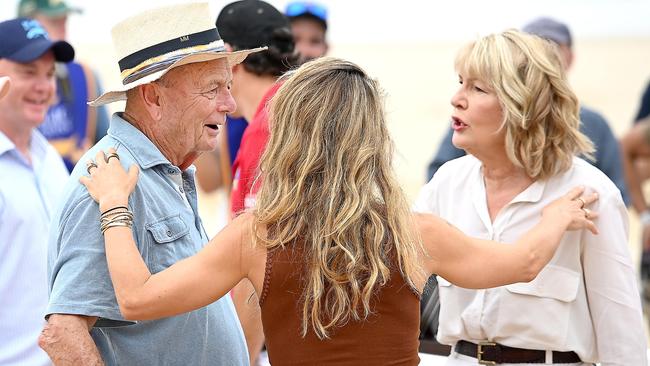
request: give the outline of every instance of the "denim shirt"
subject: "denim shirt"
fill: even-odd
[[[149,139],[136,128],[115,113],[107,136],[85,154],[73,171],[64,192],[61,206],[51,225],[48,260],[50,298],[47,313],[79,314],[99,317],[91,334],[107,365],[248,365],[248,356],[243,334],[230,297],[225,296],[211,305],[192,312],[158,320],[133,323],[123,319],[116,301],[106,262],[103,237],[100,232],[99,209],[79,180],[80,176],[86,175],[85,162],[94,157],[98,151],[115,148],[125,169],[136,163],[140,169],[138,184],[129,199],[129,208],[134,213],[133,236],[138,249],[151,272],[156,273],[199,251],[208,241],[197,211],[197,197],[193,167],[183,171],[169,162]]]

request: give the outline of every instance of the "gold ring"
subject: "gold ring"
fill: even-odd
[[[582,208],[582,210],[583,210],[585,214],[585,218],[588,219],[589,219],[591,212],[590,210],[586,208]]]
[[[583,209],[586,205],[586,201],[582,198],[580,197],[575,200],[582,202],[581,203],[581,204],[580,208]]]
[[[105,158],[106,163],[108,163],[110,159],[111,158],[115,158],[119,161],[120,159],[118,154],[116,153],[112,153],[108,154]]]
[[[90,169],[92,168],[96,168],[98,167],[97,164],[92,161],[89,161],[86,165],[86,167],[88,174],[91,174]]]

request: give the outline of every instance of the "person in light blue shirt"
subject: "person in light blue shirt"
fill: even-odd
[[[225,297],[208,306],[192,312],[160,320],[135,324],[123,320],[111,284],[104,252],[104,244],[99,225],[99,210],[85,188],[78,183],[79,176],[87,174],[85,166],[78,163],[63,194],[65,203],[60,213],[53,221],[50,242],[49,266],[51,295],[46,314],[82,314],[96,319],[90,333],[105,363],[109,365],[246,365],[248,358],[244,338],[230,298]],[[151,140],[133,125],[123,119],[122,113],[112,117],[109,133],[84,156],[84,162],[100,150],[115,148],[126,167],[136,163],[141,170],[138,188],[129,203],[130,208],[137,216],[134,226],[138,228],[135,238],[141,252],[152,272],[159,272],[181,259],[192,255],[199,251],[208,240],[198,215],[196,190],[193,167],[182,170],[167,159]]]
[[[141,172],[138,187],[127,205],[137,218],[134,222],[134,239],[143,258],[152,273],[156,273],[197,252],[208,242],[198,211],[193,162],[201,153],[215,149],[218,134],[227,114],[233,112],[236,106],[231,94],[232,68],[250,53],[261,49],[228,52],[215,27],[207,3],[188,3],[151,9],[123,20],[114,27],[112,33],[124,87],[104,94],[89,104],[94,107],[126,99],[125,111],[113,116],[107,135],[86,153],[79,162],[87,162],[99,151],[112,147],[118,151],[121,162],[127,166],[135,163]],[[76,164],[63,194],[63,202],[53,220],[50,234],[48,262],[50,297],[46,313],[49,319],[38,341],[56,365],[219,365],[248,365],[248,354],[243,333],[230,297],[225,296],[192,312],[157,320],[133,323],[124,319],[117,302],[107,266],[98,208],[78,178],[92,170],[94,165]]]
[[[50,364],[48,357],[37,345],[38,335],[44,323],[43,316],[47,303],[47,276],[46,269],[47,247],[47,235],[52,217],[68,175],[62,160],[56,151],[36,129],[43,122],[48,106],[48,102],[55,93],[54,60],[69,61],[75,55],[72,47],[66,43],[51,42],[39,24],[30,19],[13,19],[0,23],[0,365],[6,366],[23,365],[38,366]],[[11,78],[11,86],[7,92],[7,77]]]
[[[626,205],[630,205],[630,201],[622,167],[622,157],[619,143],[604,117],[592,109],[581,105],[580,110],[580,118],[581,122],[580,129],[593,143],[595,147],[594,160],[585,159],[603,172],[618,188]],[[523,27],[523,31],[546,39],[556,44],[565,70],[569,69],[573,62],[572,37],[568,27],[562,23],[550,18],[539,18]],[[465,155],[464,151],[453,146],[451,139],[454,131],[450,128],[440,144],[436,154],[428,166],[427,173],[427,181],[431,179],[437,170],[446,162]]]

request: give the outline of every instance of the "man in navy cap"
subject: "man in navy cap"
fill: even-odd
[[[48,356],[37,346],[37,340],[44,323],[43,316],[47,305],[48,297],[46,264],[49,223],[68,175],[62,160],[55,150],[36,129],[43,121],[55,94],[54,61],[69,62],[74,58],[74,49],[64,41],[52,42],[43,27],[36,21],[24,18],[19,18],[0,23],[0,81],[9,77],[11,81],[10,91],[0,100],[0,310],[0,365],[50,365]]]

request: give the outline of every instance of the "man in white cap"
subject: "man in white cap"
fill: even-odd
[[[67,42],[51,42],[43,27],[34,20],[19,18],[0,22],[0,304],[0,365],[50,365],[48,357],[37,345],[38,335],[44,323],[42,316],[47,305],[47,237],[51,219],[68,176],[67,171],[58,153],[36,129],[42,123],[55,93],[54,60],[66,62],[74,58],[74,50]]]
[[[201,153],[215,148],[218,133],[227,113],[235,111],[236,106],[230,92],[232,66],[240,62],[250,53],[261,49],[227,52],[211,18],[208,3],[192,3],[165,7],[147,11],[118,23],[112,30],[124,87],[104,94],[90,104],[95,106],[126,99],[126,111],[113,115],[108,135],[86,153],[80,162],[90,161],[99,151],[114,148],[117,153],[108,155],[106,159],[119,159],[124,166],[138,165],[141,178],[127,205],[133,214],[134,238],[149,269],[155,273],[199,251],[208,240],[198,215],[193,162]],[[104,363],[110,365],[248,365],[248,358],[245,341],[230,298],[226,296],[199,310],[173,317],[152,321],[134,323],[123,319],[117,303],[107,267],[98,207],[78,180],[95,166],[80,163],[75,167],[64,193],[64,204],[54,219],[50,236],[49,269],[50,301],[46,313],[49,317],[40,339],[41,346],[57,365],[83,365]]]

